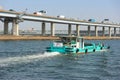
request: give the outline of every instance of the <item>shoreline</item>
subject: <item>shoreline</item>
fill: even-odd
[[[60,37],[47,36],[13,36],[9,35],[11,36],[6,35],[4,36],[0,36],[0,41],[3,40],[58,40],[59,38]]]
[[[84,39],[89,40],[120,40],[120,37],[114,37],[102,36],[97,36],[99,37],[93,36],[85,36]]]
[[[0,41],[3,40],[59,40],[60,38],[56,36],[19,36],[5,35],[0,35]],[[99,36],[97,37],[93,36],[84,36],[83,38],[86,40],[120,40],[120,37],[107,37]]]

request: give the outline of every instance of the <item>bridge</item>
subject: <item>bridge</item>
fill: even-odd
[[[5,35],[8,34],[8,30],[9,26],[8,25],[11,21],[12,23],[12,35],[18,36],[19,34],[19,24],[20,22],[24,22],[24,20],[31,21],[43,22],[41,24],[42,35],[44,36],[46,32],[45,33],[46,25],[44,24],[49,23],[50,23],[51,31],[51,36],[55,36],[55,25],[53,24],[68,24],[68,35],[71,35],[72,31],[72,25],[75,25],[76,27],[76,36],[80,36],[80,27],[83,25],[88,27],[88,36],[90,36],[90,31],[91,26],[94,26],[95,28],[95,36],[98,36],[98,27],[102,27],[102,35],[105,36],[105,28],[108,27],[109,35],[110,38],[111,36],[111,28],[114,28],[114,36],[116,36],[116,28],[120,28],[120,24],[103,23],[99,22],[94,22],[86,21],[76,20],[64,18],[53,17],[44,15],[26,14],[28,13],[20,12],[10,11],[0,10],[0,19],[4,24],[4,33]]]

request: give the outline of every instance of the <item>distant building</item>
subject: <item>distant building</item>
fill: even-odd
[[[0,6],[0,10],[4,9],[2,8],[4,7]]]

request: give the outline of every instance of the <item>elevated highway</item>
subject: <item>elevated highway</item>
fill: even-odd
[[[8,23],[11,22],[13,23],[13,32],[12,30],[13,35],[19,35],[19,28],[18,26],[19,22],[23,22],[24,20],[33,21],[37,21],[42,22],[42,35],[45,35],[45,23],[50,23],[51,25],[51,36],[55,36],[55,31],[54,33],[55,28],[54,24],[68,24],[68,35],[71,35],[71,27],[72,25],[76,25],[76,32],[77,34],[75,35],[80,36],[80,32],[79,34],[80,29],[80,25],[83,25],[88,26],[88,35],[90,35],[90,28],[91,26],[95,26],[95,33],[97,37],[98,35],[98,31],[97,27],[103,27],[103,37],[105,32],[105,27],[109,27],[109,35],[111,38],[111,28],[114,28],[114,35],[116,35],[116,28],[120,28],[120,24],[103,23],[96,22],[92,22],[86,21],[76,20],[64,18],[60,18],[48,16],[43,15],[39,16],[41,15],[30,14],[24,13],[19,12],[11,11],[0,10],[0,19],[1,17],[4,21],[3,20],[4,24],[4,34],[7,34],[8,32]]]

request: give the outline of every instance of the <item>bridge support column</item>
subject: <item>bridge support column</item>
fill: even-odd
[[[77,23],[76,28],[76,36],[80,36],[80,27]]]
[[[8,24],[9,22],[8,21],[4,21],[4,34],[8,34]]]
[[[102,36],[105,36],[105,27],[103,25],[102,30]]]
[[[68,24],[68,35],[71,36],[71,24]]]
[[[97,38],[98,34],[98,28],[99,27],[95,26],[95,35]]]
[[[88,27],[88,36],[90,36],[90,24]]]
[[[120,33],[120,27],[119,29],[119,35]]]
[[[51,24],[51,36],[55,36],[55,29],[53,21]]]
[[[42,22],[42,34],[44,37],[45,33],[45,22]]]
[[[116,27],[114,27],[114,36],[116,36]]]
[[[111,27],[109,27],[109,37],[111,37]]]
[[[18,36],[19,34],[19,29],[17,21],[17,19],[13,19],[12,28],[12,35]]]

